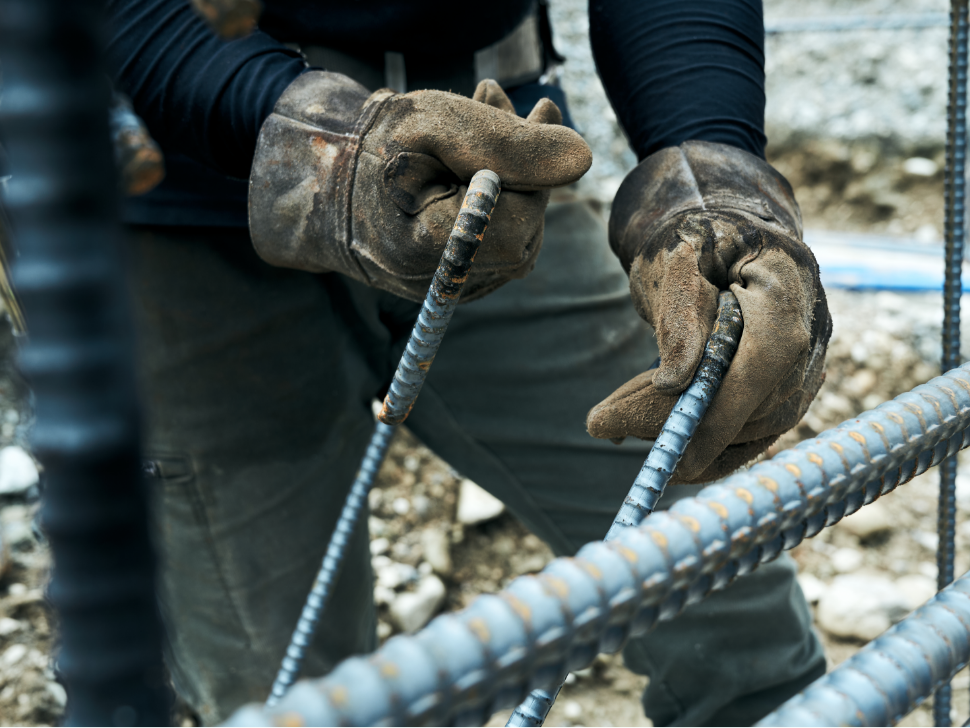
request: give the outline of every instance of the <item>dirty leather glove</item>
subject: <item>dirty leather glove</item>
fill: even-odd
[[[611,245],[629,271],[632,298],[640,315],[655,328],[660,352],[660,366],[635,377],[590,411],[586,424],[593,437],[619,439],[628,436],[654,440],[679,395],[689,384],[715,320],[718,290],[731,289],[739,301],[745,323],[739,348],[717,395],[685,453],[672,482],[703,482],[719,478],[755,458],[801,419],[822,383],[825,351],[831,331],[831,320],[814,255],[802,241],[800,212],[789,184],[776,170],[756,156],[728,145],[693,141],[652,154],[630,173],[619,189],[612,210],[609,229]]]
[[[261,129],[250,179],[249,210],[251,238],[259,255],[270,264],[316,272],[335,271],[414,301],[424,298],[473,174],[486,167],[498,174],[504,186],[461,300],[471,300],[531,271],[542,242],[544,212],[551,188],[576,181],[591,165],[591,151],[577,133],[561,125],[561,112],[548,98],[539,101],[526,120],[517,116],[509,99],[494,81],[481,81],[472,99],[446,92],[429,90],[398,94],[386,89],[372,93],[344,75],[312,70],[298,77],[285,91]]]

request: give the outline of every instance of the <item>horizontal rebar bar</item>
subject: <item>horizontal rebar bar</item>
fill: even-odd
[[[347,659],[325,678],[296,684],[275,709],[264,713],[261,706],[248,707],[233,717],[234,724],[265,724],[285,719],[318,725],[436,724],[481,723],[498,709],[518,703],[531,689],[553,687],[562,672],[587,666],[599,652],[616,652],[629,637],[646,633],[660,620],[673,618],[686,604],[697,601],[891,490],[970,444],[970,365],[965,365],[768,460],[703,489],[695,498],[682,499],[669,510],[652,514],[639,527],[626,529],[615,541],[586,544],[574,558],[556,558],[539,575],[519,577],[498,595],[484,595],[463,611],[439,616],[417,635],[393,637],[373,655]]]
[[[840,32],[864,30],[892,30],[942,28],[949,25],[949,15],[945,12],[929,12],[925,13],[907,13],[872,15],[859,15],[789,18],[765,21],[765,34],[770,35],[798,32]]]
[[[970,575],[964,575],[915,612],[890,629],[839,666],[760,721],[758,726],[816,726],[849,725],[879,726],[894,725],[932,694],[933,690],[949,681],[970,659]]]

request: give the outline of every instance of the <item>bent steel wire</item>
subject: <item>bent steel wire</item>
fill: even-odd
[[[946,149],[945,200],[945,248],[944,317],[942,335],[942,371],[948,371],[960,364],[960,307],[962,292],[962,268],[964,253],[967,126],[968,0],[952,0],[951,5],[949,50],[948,109]],[[956,504],[955,498],[957,459],[952,456],[941,465],[938,514],[937,587],[941,590],[954,579]],[[936,693],[933,707],[934,725],[951,726],[951,686],[946,682]]]
[[[321,566],[297,624],[266,703],[269,708],[276,705],[295,680],[329,598],[360,515],[384,459],[397,426],[406,419],[415,402],[456,308],[473,261],[481,244],[500,191],[500,179],[493,171],[481,170],[473,176],[445,249],[385,399],[372,437],[329,543]]]
[[[624,529],[638,525],[647,516],[653,512],[687,447],[718,390],[736,351],[744,328],[740,307],[735,295],[729,291],[722,291],[719,295],[715,324],[706,344],[701,361],[688,387],[681,395],[664,424],[640,471],[605,537],[606,542],[615,539]],[[542,726],[562,687],[565,678],[564,674],[557,687],[552,690],[536,689],[513,712],[505,726]]]
[[[588,543],[575,557],[554,559],[539,575],[519,577],[498,594],[481,596],[465,610],[439,616],[414,636],[394,636],[372,655],[346,659],[323,679],[296,684],[275,708],[246,707],[231,718],[233,724],[270,724],[283,720],[311,725],[424,725],[481,723],[498,709],[517,704],[532,689],[553,687],[563,673],[587,666],[599,652],[616,653],[628,638],[638,636],[780,554],[970,445],[970,365],[964,365],[814,438],[707,487],[698,494],[650,515],[638,527],[624,529],[614,541]]]
[[[970,660],[970,575],[964,575],[915,612],[893,627],[836,668],[761,720],[759,726],[859,725],[874,726],[894,725],[926,699],[933,689],[946,684]]]

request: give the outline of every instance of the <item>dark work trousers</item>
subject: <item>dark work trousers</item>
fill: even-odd
[[[270,267],[257,258],[243,229],[132,228],[134,298],[140,332],[142,385],[149,426],[148,457],[157,463],[158,522],[163,554],[163,609],[169,637],[169,663],[178,690],[209,724],[217,722],[245,702],[264,701],[373,428],[372,401],[387,387],[419,307],[336,274],[316,275]],[[649,444],[629,439],[621,446],[589,437],[585,429],[586,411],[657,358],[656,341],[631,304],[627,278],[608,246],[604,222],[586,202],[560,202],[548,209],[544,247],[534,273],[458,310],[407,426],[436,454],[500,499],[559,554],[572,554],[584,543],[603,537],[649,449]],[[627,646],[627,666],[652,678],[644,698],[647,715],[658,725],[750,724],[824,671],[824,659],[791,560],[784,556]],[[346,656],[375,649],[375,613],[367,531],[360,527],[306,663],[305,676],[320,676]],[[672,488],[673,498],[694,494],[697,488]]]

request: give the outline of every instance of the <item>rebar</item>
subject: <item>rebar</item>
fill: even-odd
[[[266,702],[267,707],[274,707],[286,693],[299,674],[306,651],[310,645],[341,569],[346,551],[398,425],[405,420],[413,407],[456,308],[473,261],[481,244],[500,192],[500,180],[494,172],[483,170],[473,176],[423,305],[396,370],[369,444],[329,542],[322,564],[307,599]]]
[[[500,180],[495,173],[484,169],[473,177],[409,341],[395,373],[378,419],[387,424],[399,424],[405,420],[414,404],[455,309],[500,192]]]
[[[743,325],[740,307],[735,295],[730,290],[719,293],[719,303],[714,326],[697,369],[687,389],[682,393],[664,424],[642,468],[616,516],[605,538],[608,542],[617,537],[624,529],[637,526],[654,510],[699,424],[718,391],[739,343]],[[536,689],[511,714],[505,726],[542,726],[566,679],[564,674],[554,690]]]
[[[965,233],[965,190],[967,78],[968,22],[968,0],[951,0],[949,54],[949,74],[945,190],[945,245],[944,316],[942,332],[942,371],[948,371],[960,364],[960,308],[962,292],[962,269]],[[957,467],[956,456],[945,461],[941,467],[938,515],[938,529],[939,543],[937,553],[938,589],[942,589],[954,579],[956,509],[955,494]],[[951,726],[951,686],[947,683],[939,688],[934,699],[934,725]]]
[[[836,668],[761,720],[758,726],[822,726],[845,725],[884,726],[893,725],[923,702],[936,687],[947,683],[970,659],[970,575],[964,575],[911,615],[907,617]]]
[[[58,616],[57,668],[68,695],[65,722],[69,725],[163,725],[169,722],[169,697],[162,659],[162,626],[156,600],[156,562],[149,534],[149,503],[140,468],[140,426],[136,392],[133,339],[122,259],[123,239],[116,217],[117,187],[108,122],[109,95],[100,53],[102,3],[96,0],[0,0],[0,43],[4,88],[0,118],[11,174],[4,201],[19,254],[11,273],[30,330],[17,361],[33,392],[36,419],[30,437],[32,450],[46,469],[40,520],[51,548],[54,567],[47,595]]]
[[[857,15],[791,18],[765,21],[765,35],[799,32],[842,32],[864,30],[901,30],[946,27],[949,23],[948,13],[907,13],[872,15]]]
[[[415,636],[394,636],[372,655],[347,659],[322,680],[297,683],[272,712],[255,705],[238,712],[230,722],[247,725],[299,720],[308,725],[445,724],[483,723],[494,711],[520,702],[531,689],[551,689],[562,674],[589,664],[599,652],[616,652],[628,638],[637,636],[767,561],[970,445],[970,365],[965,365],[793,448],[703,489],[695,498],[681,499],[667,511],[654,512],[635,528],[625,528],[614,541],[589,543],[573,558],[556,558],[539,575],[519,577],[499,594],[481,596],[464,611],[439,616]]]

